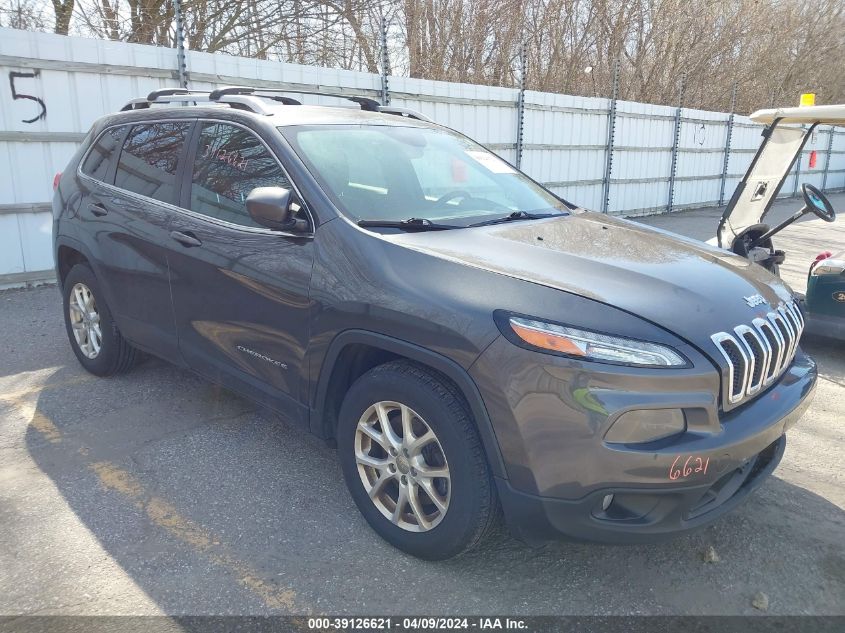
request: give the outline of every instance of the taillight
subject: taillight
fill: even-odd
[[[62,172],[57,172],[54,177],[53,182],[53,190],[56,191],[59,185],[60,180],[62,176]]]

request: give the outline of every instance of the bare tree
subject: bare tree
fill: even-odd
[[[52,10],[48,12],[43,2],[36,0],[0,0],[0,27],[6,27],[25,30],[35,30],[44,31],[52,28],[49,14]]]
[[[522,41],[528,45],[529,88],[560,93],[606,96],[610,93],[614,63],[620,61],[620,94],[624,99],[674,104],[681,74],[686,74],[686,105],[719,110],[728,106],[733,84],[738,84],[740,112],[776,103],[792,103],[800,91],[815,90],[822,102],[845,102],[845,4],[840,0],[550,0],[182,0],[188,46],[196,50],[376,72],[379,67],[381,18],[389,20],[389,47],[393,71],[421,78],[509,86],[518,82],[517,61]],[[0,0],[0,24],[16,28],[37,29],[173,47],[173,0],[49,0]]]
[[[55,14],[55,33],[66,35],[68,34],[70,22],[74,7],[74,0],[66,0],[63,2],[60,0],[51,0]]]

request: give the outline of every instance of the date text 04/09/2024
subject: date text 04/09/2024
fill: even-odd
[[[407,630],[411,631],[424,630],[467,630],[471,629],[484,630],[524,630],[528,628],[524,620],[516,618],[486,617],[473,618],[451,617],[406,617],[402,618],[380,617],[317,617],[308,619],[308,628],[314,630]]]

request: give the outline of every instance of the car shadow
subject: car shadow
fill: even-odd
[[[480,613],[560,614],[565,613],[751,613],[750,598],[760,590],[771,596],[772,613],[835,612],[845,604],[845,511],[820,495],[775,476],[737,510],[706,529],[663,544],[621,547],[555,542],[538,547],[525,546],[500,530],[484,548],[450,561],[433,563],[416,560],[391,548],[371,531],[347,495],[334,450],[274,415],[183,370],[152,359],[125,376],[95,380],[70,363],[54,374],[40,392],[26,435],[26,447],[37,468],[48,477],[75,516],[138,587],[166,614],[355,613],[359,614]],[[702,557],[712,546],[719,562],[705,562]]]

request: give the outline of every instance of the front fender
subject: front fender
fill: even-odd
[[[320,366],[319,378],[313,393],[310,409],[310,428],[313,433],[321,437],[328,436],[324,427],[325,402],[328,392],[329,384],[335,364],[345,348],[352,345],[364,345],[415,361],[432,368],[448,377],[457,385],[469,405],[474,418],[492,471],[495,476],[505,478],[506,474],[501,454],[486,407],[477,386],[466,370],[454,361],[438,353],[406,341],[367,330],[351,329],[338,333],[330,343]]]

